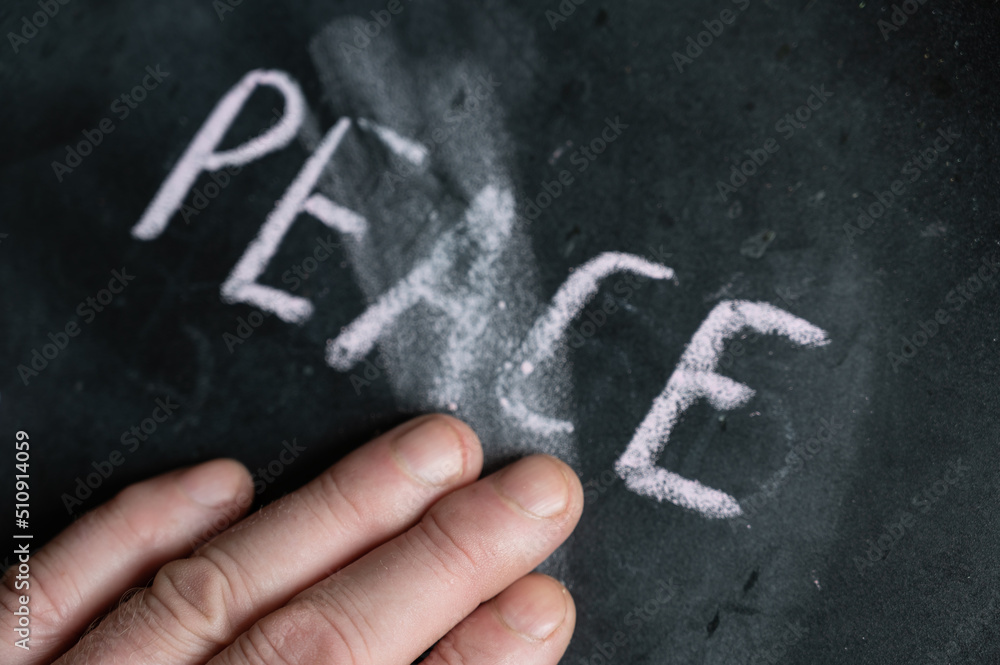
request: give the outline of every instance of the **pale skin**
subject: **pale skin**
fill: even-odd
[[[31,557],[31,589],[14,591],[15,564],[0,587],[3,615],[0,625],[0,662],[11,664],[202,665],[409,664],[433,646],[427,665],[475,665],[493,663],[556,665],[568,645],[575,623],[575,607],[567,590],[554,579],[530,572],[566,539],[580,518],[584,498],[578,477],[564,462],[544,455],[531,456],[480,480],[483,451],[473,430],[453,417],[434,415],[413,420],[359,448],[305,486],[240,521],[254,492],[249,472],[235,460],[216,460],[135,484],[79,520]],[[31,650],[14,647],[15,611],[23,594],[30,595]]]

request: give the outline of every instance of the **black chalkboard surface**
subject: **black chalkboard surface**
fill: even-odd
[[[82,3],[7,1],[3,8],[0,270],[3,282],[1,409],[4,437],[25,430],[32,439],[32,525],[38,545],[130,482],[218,455],[237,457],[253,471],[262,504],[292,490],[371,436],[418,413],[449,411],[471,423],[485,442],[490,469],[527,451],[548,451],[572,463],[583,479],[588,502],[577,533],[546,566],[572,589],[580,614],[566,663],[1000,663],[1000,540],[997,184],[998,3],[875,2],[834,5],[808,0],[682,2],[263,2],[223,0]],[[5,506],[13,505],[15,464],[12,446],[2,463]]]

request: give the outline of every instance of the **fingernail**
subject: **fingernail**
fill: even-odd
[[[546,456],[539,455],[520,460],[501,472],[498,478],[499,491],[528,513],[537,517],[546,518],[562,513],[567,507],[569,499],[569,491],[566,479],[561,469],[554,460]]]
[[[242,466],[233,460],[220,459],[201,464],[189,469],[180,475],[178,482],[185,493],[197,503],[210,508],[217,508],[232,502],[243,485],[245,470],[243,474],[235,472],[233,466]]]
[[[495,602],[502,621],[512,630],[531,640],[545,640],[554,633],[565,620],[567,613],[567,592],[563,586],[550,578],[542,577],[540,581],[533,580],[530,585],[520,585],[515,589],[511,589],[499,595]]]
[[[425,484],[435,487],[443,487],[453,482],[462,476],[464,469],[464,455],[462,441],[458,432],[442,418],[430,418],[413,429],[406,432],[397,440],[391,444],[391,448],[404,470]]]

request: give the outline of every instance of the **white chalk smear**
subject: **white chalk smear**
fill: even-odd
[[[567,327],[597,292],[601,281],[609,275],[620,272],[629,272],[655,279],[675,279],[674,271],[667,267],[627,253],[605,252],[578,267],[556,292],[548,309],[534,324],[517,352],[514,363],[520,368],[518,373],[504,371],[496,385],[497,394],[503,409],[529,430],[545,434],[557,432],[574,432],[574,426],[570,421],[550,418],[536,412],[527,406],[521,392],[523,381],[534,373],[535,369],[555,355],[563,340]]]
[[[305,103],[300,87],[290,76],[280,70],[254,70],[249,72],[221,99],[170,174],[166,179],[132,231],[134,237],[141,240],[154,240],[164,231],[174,213],[178,211],[188,193],[200,174],[207,171],[215,171],[225,167],[241,166],[287,146],[295,136],[303,122]],[[217,147],[255,89],[260,86],[269,86],[281,93],[285,102],[285,109],[280,120],[261,134],[232,149],[216,152]]]
[[[821,329],[768,303],[734,300],[720,302],[696,331],[662,393],[654,401],[652,407],[636,431],[629,445],[616,463],[616,471],[630,489],[638,494],[673,503],[711,518],[730,518],[742,514],[739,504],[732,496],[657,466],[657,460],[681,414],[699,398],[705,398],[717,410],[729,410],[745,404],[755,393],[751,388],[714,372],[726,341],[745,328],[750,328],[762,334],[778,334],[802,346],[819,347],[829,343],[826,333]]]
[[[361,216],[337,205],[321,194],[310,194],[352,123],[348,118],[341,118],[328,133],[282,197],[221,288],[222,299],[229,303],[244,302],[273,313],[286,322],[302,323],[312,315],[313,305],[309,300],[279,289],[256,283],[299,213],[310,212],[328,226],[348,235],[362,235],[367,225]]]
[[[562,431],[547,437],[525,428],[497,403],[495,383],[534,323],[539,287],[530,238],[518,220],[508,164],[514,148],[506,132],[502,104],[482,104],[456,117],[452,102],[492,75],[472,59],[446,60],[416,58],[398,48],[390,32],[359,57],[346,58],[339,44],[352,37],[359,19],[333,21],[309,46],[328,100],[367,111],[357,125],[384,143],[390,155],[426,168],[433,161],[435,168],[404,186],[413,193],[406,201],[380,198],[381,184],[366,211],[373,225],[364,242],[347,248],[347,256],[369,307],[326,343],[327,364],[345,372],[377,349],[388,368],[386,374],[400,406],[409,409],[451,409],[474,426],[487,441],[487,458],[500,459],[528,452],[548,452],[576,465],[578,458],[575,437]],[[572,412],[572,381],[566,365],[550,361],[543,377],[536,373],[522,391],[524,402],[539,411],[565,418]],[[430,127],[446,131],[447,141],[436,139],[433,151],[412,138]],[[513,81],[504,81],[506,91],[515,94]],[[373,164],[379,166],[385,157],[373,155]],[[402,173],[390,165],[384,173]],[[457,216],[451,203],[462,204]],[[319,189],[330,195],[327,181]],[[424,234],[414,241],[415,229]],[[524,422],[536,422],[526,413]]]
[[[355,121],[361,129],[375,133],[393,153],[408,160],[418,166],[424,166],[429,158],[429,149],[422,143],[404,137],[390,128],[377,124],[364,118],[359,118]]]
[[[328,343],[326,358],[329,365],[341,371],[347,371],[368,354],[385,332],[399,316],[422,300],[437,307],[452,319],[447,355],[452,355],[458,350],[456,344],[463,348],[476,343],[477,331],[466,329],[470,326],[481,328],[489,322],[484,316],[469,317],[468,299],[456,298],[444,284],[451,279],[454,264],[461,257],[475,253],[476,257],[468,271],[467,278],[476,282],[470,292],[486,297],[481,291],[489,287],[486,268],[496,260],[503,247],[503,238],[509,235],[515,216],[512,194],[491,184],[483,188],[471,203],[463,219],[456,227],[441,234],[428,257],[417,263],[407,275],[384,293],[334,339]],[[460,372],[462,366],[450,368]]]

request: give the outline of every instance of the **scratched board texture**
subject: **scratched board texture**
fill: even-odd
[[[449,411],[471,423],[483,438],[490,469],[529,450],[559,454],[578,470],[587,494],[580,528],[546,567],[572,589],[580,616],[565,663],[1000,663],[1000,545],[997,164],[997,2],[824,3],[811,0],[676,2],[401,2],[390,15],[387,2],[160,2],[68,2],[33,32],[22,19],[39,11],[36,2],[6,2],[1,10],[0,127],[1,422],[6,436],[23,429],[32,436],[33,529],[42,542],[131,482],[213,457],[235,456],[258,475],[258,506],[294,489],[370,437],[421,412]],[[740,508],[725,514],[652,495],[620,465],[654,408],[710,314],[730,301],[766,303],[826,335],[821,345],[742,328],[716,349],[714,371],[753,390],[739,405],[694,398],[651,450],[657,467],[733,498]],[[300,88],[303,114],[285,144],[232,169],[199,174],[151,238],[133,231],[219,101],[254,70],[277,70]],[[274,288],[261,298],[221,295],[244,255],[303,166],[343,117],[352,123],[310,189],[356,215],[364,234],[334,228],[306,212],[299,213],[248,281]],[[243,104],[216,149],[238,148],[290,115],[288,97],[263,84]],[[406,304],[366,329],[364,317],[410,278]],[[13,495],[13,462],[3,461],[4,506]],[[618,262],[624,254],[646,270],[670,268],[653,279]],[[312,309],[295,321],[286,306],[292,296]],[[558,335],[541,329],[562,311]]]

